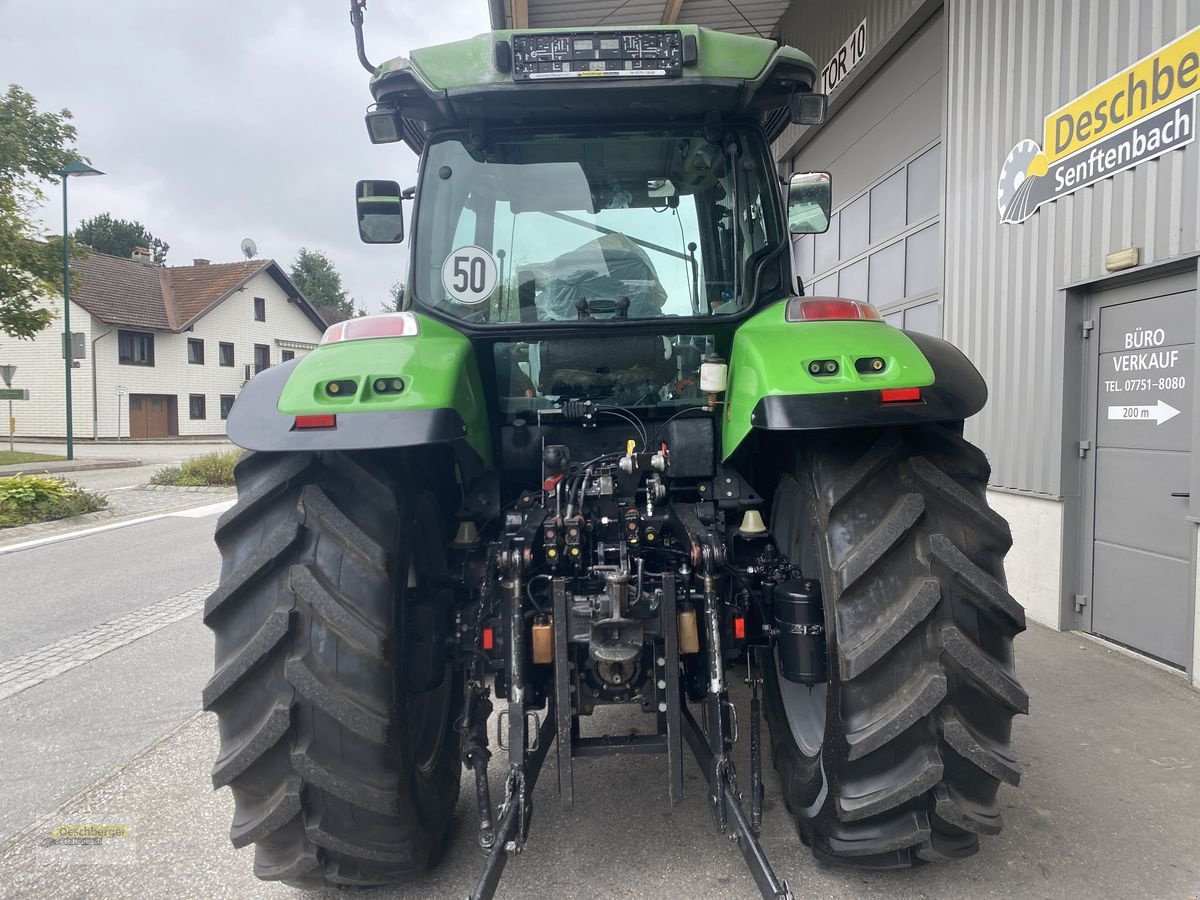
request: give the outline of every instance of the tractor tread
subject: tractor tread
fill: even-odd
[[[388,718],[384,711],[370,708],[365,698],[354,698],[336,688],[329,676],[321,674],[318,667],[309,663],[308,656],[288,658],[285,669],[285,676],[298,695],[354,733],[369,741],[380,744],[387,744],[389,735]]]
[[[287,521],[274,530],[230,575],[222,577],[218,586],[206,600],[202,620],[207,624],[227,606],[232,605],[259,580],[263,578],[276,567],[278,559],[284,556],[302,536],[300,524],[294,521]]]
[[[886,778],[880,778],[874,771],[858,779],[850,772],[842,783],[843,792],[837,801],[839,817],[842,822],[852,822],[894,809],[933,788],[942,779],[943,765],[935,749],[927,746],[918,746],[912,752],[900,758],[888,772]]]
[[[998,834],[1002,828],[1001,815],[994,800],[984,803],[977,802],[963,796],[950,785],[940,784],[935,789],[935,812],[938,817],[950,825],[971,833],[990,835]]]
[[[920,494],[908,493],[899,498],[885,516],[845,559],[838,568],[841,590],[845,592],[870,571],[892,550],[903,541],[925,511],[925,500]]]
[[[236,817],[230,831],[230,838],[234,847],[240,848],[263,839],[296,816],[300,811],[300,778],[290,777],[280,783],[273,793],[254,804],[247,804],[245,811],[249,814],[242,818]],[[238,812],[242,814],[243,808],[239,807]]]
[[[1011,549],[1012,540],[1010,527],[1005,519],[972,494],[946,473],[924,457],[914,457],[909,462],[917,481],[975,521],[977,528],[995,535],[1001,547],[1005,550]]]
[[[911,847],[929,839],[931,829],[927,813],[923,810],[907,810],[884,820],[868,825],[861,823],[836,823],[830,830],[828,837],[830,849],[839,855],[859,857],[881,855]]]
[[[212,770],[212,780],[214,788],[224,787],[258,760],[288,732],[292,724],[291,707],[289,703],[277,702],[257,725],[250,729],[244,738],[230,746],[227,750],[223,749]]]
[[[1025,616],[1023,607],[1010,595],[1003,585],[966,557],[960,549],[944,534],[932,534],[929,540],[931,557],[953,573],[958,583],[968,588],[966,595],[982,612],[1005,626],[1011,636],[1025,629]]]
[[[372,538],[335,504],[321,487],[309,483],[303,488],[302,501],[306,524],[310,517],[315,517],[323,533],[337,543],[343,551],[360,556],[370,567],[380,572],[385,571],[388,563],[387,554],[383,547]]]
[[[417,455],[383,455],[250,453],[236,467],[240,501],[222,518],[216,540],[222,553],[222,581],[206,603],[204,621],[215,632],[217,668],[203,692],[204,706],[216,711],[222,743],[211,773],[214,787],[230,787],[235,805],[230,840],[238,847],[255,844],[255,875],[307,890],[338,884],[372,885],[413,878],[434,862],[449,828],[458,793],[461,765],[454,723],[462,685],[451,681],[446,705],[413,702],[399,679],[398,592],[407,581],[407,559],[441,554],[442,527],[418,530],[415,503],[429,493],[399,475],[425,458]],[[444,729],[428,768],[418,768],[412,757],[422,729]],[[424,522],[440,523],[439,499],[430,500]]]
[[[386,789],[367,784],[347,770],[340,770],[316,761],[308,744],[294,749],[291,756],[293,768],[305,781],[351,804],[386,815],[394,816],[401,815],[403,811],[397,799],[398,782],[393,783]]]
[[[947,679],[938,666],[932,665],[924,667],[886,699],[872,707],[862,709],[861,715],[847,721],[846,741],[849,746],[849,760],[857,760],[878,749],[905,731],[938,707],[947,694]]]
[[[1004,704],[1014,713],[1026,714],[1029,710],[1029,696],[1014,678],[1002,670],[994,660],[983,652],[956,625],[944,624],[941,629],[941,639],[945,655],[953,662],[958,670],[969,676],[972,681],[999,702]]]
[[[1014,786],[1019,785],[1023,770],[1019,764],[993,742],[981,736],[955,712],[950,712],[945,715],[942,725],[942,735],[947,744],[963,758],[980,768],[992,776]]]
[[[253,522],[263,505],[279,497],[293,481],[314,465],[316,459],[310,454],[290,454],[284,455],[249,452],[236,464],[235,473],[239,485],[238,498],[234,505],[219,517],[215,531],[217,542],[225,540],[230,532],[240,526],[242,522]]]
[[[275,609],[261,627],[232,659],[215,672],[203,689],[202,702],[204,710],[211,710],[227,692],[240,682],[254,667],[264,662],[275,647],[279,645],[288,632],[290,613],[287,609]]]
[[[964,440],[955,425],[935,425],[777,439],[779,457],[791,461],[780,474],[772,519],[788,523],[790,543],[780,545],[789,558],[819,564],[832,659],[823,752],[809,757],[796,741],[778,684],[778,669],[768,660],[766,706],[785,803],[806,843],[820,860],[868,868],[898,868],[968,855],[977,851],[980,836],[995,834],[1001,827],[997,792],[1001,783],[1018,784],[1022,769],[1009,753],[1012,716],[1028,712],[1028,695],[1013,675],[1012,640],[1025,626],[1024,610],[1004,586],[1003,557],[1011,545],[1011,529],[985,501],[990,468],[983,453]]]
[[[306,603],[323,622],[340,636],[374,658],[383,659],[386,653],[386,636],[376,624],[365,619],[352,605],[351,601],[327,583],[314,565],[297,565],[291,567],[289,574],[289,588],[297,599]]]
[[[866,631],[852,645],[840,644],[838,649],[843,677],[848,680],[856,679],[886,655],[921,622],[927,618],[941,599],[941,585],[935,578],[924,578],[914,582],[901,600],[889,606],[873,630]]]

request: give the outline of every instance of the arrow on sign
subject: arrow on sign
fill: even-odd
[[[1180,410],[1158,399],[1156,406],[1108,406],[1108,420],[1147,421],[1154,421],[1156,425],[1160,425],[1180,414]]]

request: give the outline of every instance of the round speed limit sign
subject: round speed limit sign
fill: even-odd
[[[495,289],[498,278],[496,262],[486,250],[476,246],[466,246],[454,250],[446,257],[441,269],[442,283],[448,295],[454,300],[463,304],[478,304],[486,301]]]

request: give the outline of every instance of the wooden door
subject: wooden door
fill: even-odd
[[[131,439],[167,437],[171,435],[171,414],[173,397],[166,395],[129,394],[129,435]]]

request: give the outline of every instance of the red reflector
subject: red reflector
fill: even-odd
[[[885,389],[881,391],[881,402],[886,403],[921,401],[921,393],[920,388],[914,387],[912,388],[905,388]]]
[[[331,428],[336,427],[336,416],[333,414],[315,414],[313,415],[304,415],[296,416],[295,421],[295,429],[322,428]]]
[[[745,621],[744,617],[738,616],[733,619],[734,635],[735,639],[740,640],[745,640]]]
[[[849,300],[833,298],[794,298],[788,302],[785,313],[785,319],[789,322],[827,320],[859,320],[882,321],[880,313],[870,304]]]
[[[482,649],[486,651],[490,651],[494,649],[494,630],[490,627],[486,627],[482,629],[481,640]]]

